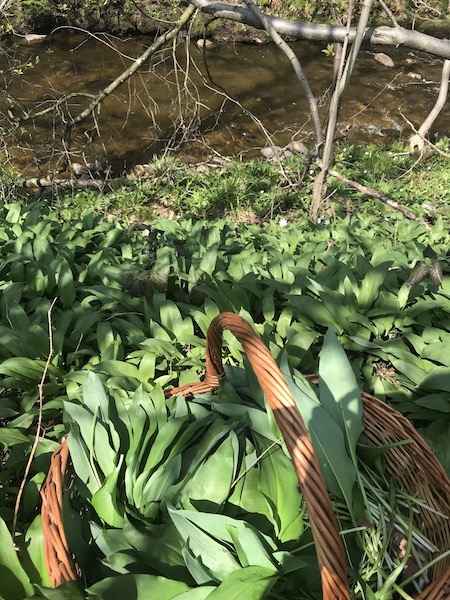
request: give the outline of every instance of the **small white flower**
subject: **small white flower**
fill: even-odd
[[[286,227],[288,225],[288,221],[285,219],[283,218],[279,220],[279,226],[282,227]]]

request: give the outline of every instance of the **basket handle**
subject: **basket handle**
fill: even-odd
[[[328,600],[348,600],[349,594],[345,551],[340,537],[337,523],[321,470],[305,425],[283,376],[271,354],[259,336],[243,318],[233,313],[225,312],[220,314],[212,321],[208,330],[206,342],[206,377],[201,383],[188,384],[168,391],[170,395],[182,394],[189,395],[215,390],[219,387],[219,381],[225,375],[222,363],[222,335],[224,330],[230,330],[242,345],[268,401],[292,459],[306,505],[315,542],[317,555],[321,572],[323,599]]]
[[[81,571],[70,552],[66,538],[62,519],[63,487],[63,481],[69,457],[69,450],[65,436],[61,444],[56,451],[52,454],[50,468],[44,485],[41,490],[42,505],[41,510],[44,545],[44,557],[52,588],[55,588],[67,581],[76,580],[80,577]]]

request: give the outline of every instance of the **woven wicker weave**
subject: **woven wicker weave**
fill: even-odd
[[[212,321],[208,333],[206,347],[206,375],[204,381],[171,389],[168,394],[197,394],[217,389],[224,374],[222,363],[222,334],[224,329],[230,330],[240,341],[271,407],[294,464],[308,512],[321,571],[323,596],[324,600],[343,600],[349,598],[346,558],[326,486],[307,431],[286,383],[271,354],[249,324],[240,317],[231,313],[222,313]],[[423,509],[416,516],[416,524],[431,541],[443,552],[450,550],[450,523],[446,516],[450,515],[450,482],[444,470],[431,451],[406,418],[373,396],[363,393],[365,411],[364,418],[365,436],[375,447],[409,439],[412,443],[387,450],[386,467],[398,486],[433,507],[436,512]],[[47,566],[54,588],[63,580],[76,579],[76,566],[65,541],[62,517],[62,477],[67,459],[67,446],[64,442],[52,464],[46,483],[42,490],[43,506],[42,514],[45,540]],[[431,570],[431,583],[420,596],[420,600],[442,600],[449,597],[450,579],[450,557],[437,563]]]
[[[63,524],[63,482],[69,456],[69,448],[64,439],[62,444],[52,455],[50,468],[44,485],[41,490],[42,506],[41,511],[44,540],[44,555],[52,587],[58,587],[62,582],[79,579],[80,571],[68,547]]]

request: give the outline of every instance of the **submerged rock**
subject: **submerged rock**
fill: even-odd
[[[276,158],[281,158],[284,153],[284,149],[279,146],[273,145],[275,146],[269,146],[262,148],[261,149],[261,154],[266,158],[270,160]]]
[[[309,152],[308,149],[304,143],[300,141],[292,141],[289,145],[288,147],[291,152],[301,154],[305,156],[307,156]]]
[[[70,165],[70,169],[76,178],[81,179],[88,179],[97,177],[101,177],[105,176],[106,170],[104,166],[101,162],[96,160],[96,161],[89,163],[83,164],[74,162]]]
[[[394,62],[391,57],[384,53],[377,53],[374,55],[374,59],[379,63],[386,67],[391,68],[395,66]]]

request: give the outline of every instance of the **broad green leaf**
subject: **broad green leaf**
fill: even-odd
[[[6,600],[21,600],[34,593],[28,576],[21,565],[19,560],[17,551],[15,550],[12,538],[6,525],[0,516],[0,537],[1,541],[0,548],[0,588],[2,596]]]
[[[82,385],[83,401],[84,405],[89,408],[92,414],[96,413],[99,408],[101,417],[106,423],[109,419],[109,405],[110,401],[106,393],[102,382],[99,376],[91,371],[89,371]]]
[[[86,590],[88,598],[97,598],[100,600],[171,600],[178,595],[189,590],[189,586],[182,582],[168,579],[161,576],[142,574],[133,574],[129,573],[117,576],[104,578],[104,579],[90,587]]]
[[[94,521],[90,521],[89,525],[93,540],[95,544],[106,557],[113,554],[130,548],[130,544],[125,539],[123,527],[122,529],[106,529]],[[126,522],[124,519],[124,526]]]
[[[359,308],[364,311],[370,308],[378,296],[380,290],[388,272],[388,268],[392,263],[391,261],[387,261],[378,264],[370,269],[366,274],[361,284],[361,288],[357,299]]]
[[[100,489],[96,491],[92,497],[91,502],[98,515],[104,522],[112,527],[120,528],[123,523],[123,510],[119,506],[118,488],[117,483],[121,465],[121,460],[118,465],[112,472],[108,474]]]
[[[27,597],[27,600],[38,600],[43,598],[47,600],[85,600],[85,596],[81,591],[78,582],[72,581],[68,581],[54,589],[52,589],[38,585],[35,586],[38,593],[34,595]]]
[[[264,495],[259,488],[259,471],[255,466],[257,463],[256,453],[248,456],[254,460],[248,461],[247,469],[249,469],[246,473],[237,483],[234,489],[233,495],[229,499],[229,503],[239,506],[245,511],[253,516],[258,515],[263,516],[265,521],[269,522],[272,517],[272,511],[271,506],[268,500]]]
[[[140,505],[144,507],[144,515],[145,513],[145,507],[151,503],[160,502],[164,497],[167,492],[168,488],[176,482],[180,474],[182,458],[180,454],[178,454],[167,461],[164,465],[154,472],[147,479],[142,491],[142,498]],[[139,476],[136,483],[137,486],[139,483]]]
[[[103,372],[109,375],[120,376],[136,380],[136,382],[139,382],[139,371],[137,367],[131,363],[117,360],[106,360],[97,364],[95,368],[97,372]]]
[[[83,407],[74,403],[64,402],[64,410],[70,418],[71,424],[71,431],[74,437],[77,436],[79,429],[89,454],[89,459],[92,466],[95,461],[99,466],[105,477],[114,471],[117,463],[117,453],[111,446],[109,432],[105,427],[98,419],[96,414],[92,414]],[[98,478],[102,479],[101,474]]]
[[[411,289],[409,285],[406,283],[401,286],[401,287],[398,292],[398,298],[399,308],[402,309],[405,307],[408,301]]]
[[[348,452],[356,467],[356,447],[363,429],[363,406],[360,390],[350,363],[336,336],[335,332],[330,329],[326,333],[320,354],[319,371],[319,380],[320,402],[330,415],[341,428],[346,440]]]
[[[258,462],[259,482],[259,488],[266,498],[272,510],[271,520],[275,528],[276,535],[281,542],[285,542],[298,538],[303,528],[302,523],[297,521],[302,504],[302,498],[298,488],[298,479],[291,461],[277,444],[268,452],[269,444],[267,438],[254,434],[255,446],[259,455],[265,452],[264,457]],[[296,520],[298,524],[296,531],[292,530],[291,526]]]
[[[33,582],[45,586],[50,586],[50,580],[44,556],[44,537],[42,529],[42,520],[41,515],[37,515],[26,532],[25,539],[26,552],[38,576],[38,580],[33,580]]]
[[[185,564],[190,574],[198,586],[210,583],[215,579],[211,573],[206,567],[203,563],[200,557],[197,557],[192,553],[186,544],[183,548],[182,552]]]
[[[421,428],[418,430],[430,447],[433,452],[439,460],[449,476],[450,476],[450,427],[448,421],[444,420],[438,420],[431,423],[427,428]]]
[[[214,539],[186,518],[183,513],[172,508],[168,507],[169,515],[191,553],[196,557],[200,558],[204,565],[218,581],[222,581],[229,573],[239,569],[239,565],[231,554],[227,549],[225,545],[220,544]]]
[[[0,365],[0,374],[15,377],[19,380],[22,380],[36,383],[40,383],[45,367],[45,361],[31,359],[23,357],[15,357],[3,361]],[[54,373],[57,377],[59,374],[58,370],[50,364],[49,371],[50,374]]]
[[[244,527],[238,528],[230,527],[229,530],[240,561],[243,567],[251,565],[263,567],[277,571],[267,550],[266,545],[260,533],[245,523]]]
[[[70,308],[73,304],[75,300],[76,293],[73,275],[72,271],[68,263],[64,260],[62,263],[58,279],[58,289],[59,295],[63,304],[64,308]]]
[[[182,593],[179,595],[175,596],[173,600],[204,600],[209,597],[210,593],[217,588],[214,586],[202,586]]]
[[[418,383],[418,389],[423,390],[437,390],[446,392],[450,392],[450,367],[437,366],[434,370],[424,376]]]
[[[421,397],[415,400],[415,404],[430,409],[428,410],[439,411],[445,413],[450,413],[450,397],[445,393],[437,393],[433,394],[429,394]],[[0,431],[0,437],[1,435],[1,429]]]
[[[101,482],[98,474],[87,446],[83,441],[80,431],[76,423],[71,423],[71,431],[67,439],[67,442],[69,447],[71,460],[76,474],[86,487],[84,491],[81,486],[78,486],[81,494],[85,497],[89,497],[97,491],[101,486]]]
[[[383,347],[378,344],[369,341],[356,336],[349,336],[349,339],[353,341],[357,346],[368,349],[383,349],[381,348]],[[347,344],[346,348],[349,345]]]
[[[339,333],[342,333],[345,323],[340,323],[322,302],[308,296],[298,296],[288,295],[287,298],[291,305],[295,307],[300,314],[302,319],[305,318],[314,326],[315,324],[328,327],[331,326],[335,328]]]
[[[337,497],[346,500],[347,506],[351,509],[353,498],[353,489],[357,473],[355,466],[348,453],[344,436],[341,428],[320,403],[311,386],[302,376],[291,373],[284,357],[280,367],[308,430],[324,477],[329,491]]]
[[[150,449],[148,457],[142,470],[144,472],[149,471],[159,465],[163,458],[166,452],[170,448],[173,452],[173,445],[175,440],[180,434],[181,430],[187,421],[186,418],[169,419],[160,429]]]
[[[437,343],[432,343],[425,346],[421,354],[421,358],[427,359],[450,368],[450,349],[446,343],[442,342],[435,342]]]
[[[7,448],[14,445],[24,443],[30,444],[30,436],[29,436],[14,428],[2,427],[0,430],[0,444],[2,444]]]
[[[216,590],[208,596],[208,600],[241,600],[245,598],[247,600],[261,600],[266,598],[271,589],[279,577],[270,569],[256,566],[250,566],[232,573],[225,578]]]
[[[250,428],[255,432],[273,441],[278,439],[270,429],[270,424],[268,418],[267,412],[258,408],[254,408],[244,405],[220,403],[213,403],[213,406],[216,411],[228,417],[243,419],[245,416],[245,420],[248,421]],[[219,391],[219,398],[220,396],[220,389]]]
[[[262,297],[262,309],[264,318],[266,321],[270,321],[274,318],[276,310],[273,292],[270,288]]]
[[[120,345],[120,339],[114,333],[110,323],[100,322],[97,326],[97,342],[101,355],[101,361],[114,360],[118,359],[118,352]]]
[[[213,245],[207,249],[199,265],[199,269],[205,273],[211,276],[213,273],[216,265],[217,259],[217,245]]]
[[[271,538],[258,532],[249,524],[242,520],[233,518],[226,515],[207,512],[202,512],[190,510],[178,510],[178,514],[182,516],[205,532],[209,534],[214,538],[231,544],[234,540],[233,533],[235,531],[247,530],[253,532],[272,550],[276,550],[276,544]]]
[[[135,549],[142,560],[156,569],[165,576],[182,580],[187,573],[182,553],[183,542],[176,528],[172,522],[138,528],[129,521],[125,519],[123,529],[125,541]]]
[[[197,505],[195,501],[206,502],[210,502],[218,506],[222,504],[227,498],[230,493],[231,484],[234,478],[238,456],[235,454],[233,438],[237,441],[236,435],[231,431],[229,436],[195,472],[185,492],[192,504]]]

